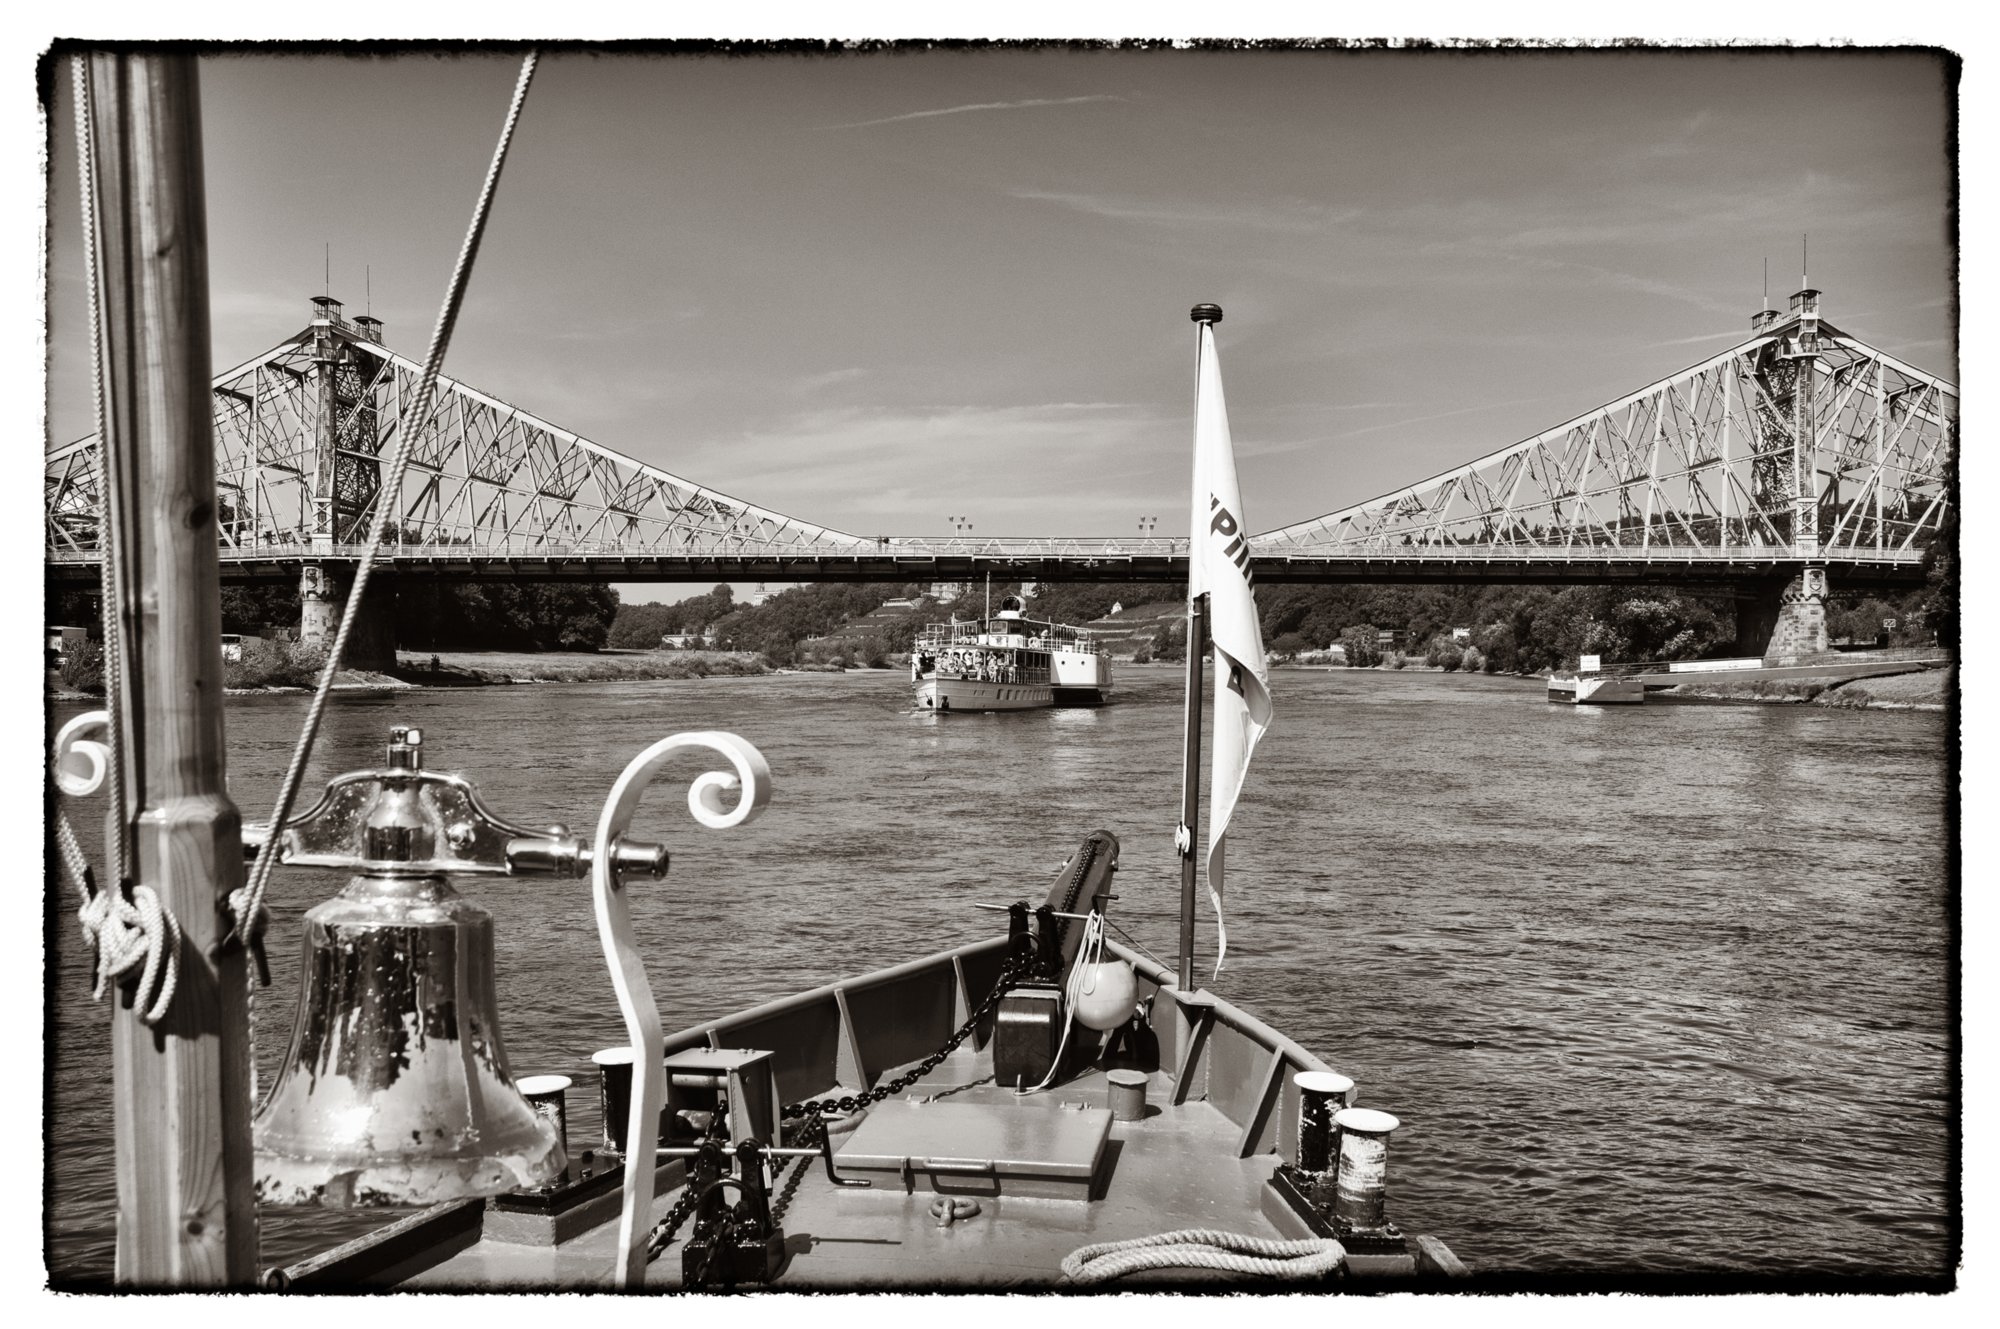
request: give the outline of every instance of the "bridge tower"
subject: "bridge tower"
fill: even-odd
[[[314,424],[315,459],[308,540],[312,551],[329,555],[336,545],[364,544],[368,533],[369,511],[381,485],[381,440],[375,395],[370,385],[374,367],[351,345],[356,339],[381,344],[383,321],[364,315],[350,322],[342,317],[342,303],[329,296],[312,297],[310,392],[315,401]],[[394,579],[379,575],[372,578],[373,592],[349,640],[346,660],[357,668],[394,667]],[[301,640],[331,643],[342,611],[346,579],[329,563],[306,563],[300,572]]]
[[[1820,375],[1819,291],[1804,285],[1790,297],[1788,311],[1764,309],[1751,317],[1752,332],[1778,334],[1757,352],[1750,371],[1759,390],[1753,395],[1765,439],[1789,441],[1788,448],[1768,448],[1756,458],[1752,469],[1755,497],[1797,555],[1814,560],[1839,514],[1838,474],[1828,475],[1828,493],[1817,494],[1814,461],[1818,423],[1815,405]],[[1829,588],[1824,562],[1811,564],[1788,580],[1750,586],[1738,602],[1738,645],[1769,657],[1812,653],[1827,650],[1825,607]]]

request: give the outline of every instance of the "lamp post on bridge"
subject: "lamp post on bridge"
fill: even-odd
[[[948,515],[947,520],[953,529],[954,535],[969,535],[973,528],[973,523],[968,515]],[[940,587],[950,585],[955,586],[949,598],[955,599],[959,593],[955,585],[951,583],[938,583]],[[969,582],[963,584],[965,589],[969,591]]]

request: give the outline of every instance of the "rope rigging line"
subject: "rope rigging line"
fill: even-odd
[[[377,491],[375,516],[294,752],[281,784],[271,820],[269,837],[253,863],[246,885],[230,896],[231,928],[217,945],[241,944],[250,947],[257,959],[260,980],[268,985],[261,940],[269,919],[263,903],[273,868],[282,851],[283,829],[290,814],[324,714],[334,678],[339,669],[398,496],[416,436],[428,425],[440,367],[457,319],[467,279],[479,247],[495,191],[536,65],[538,52],[531,50],[524,60],[506,119],[453,273],[426,358],[407,428],[399,428],[388,472]]]
[[[1289,1279],[1308,1279],[1326,1276],[1341,1268],[1346,1260],[1343,1246],[1332,1238],[1312,1238],[1290,1241],[1253,1237],[1211,1229],[1186,1229],[1129,1240],[1088,1245],[1075,1250],[1060,1263],[1064,1279],[1079,1286],[1103,1282],[1139,1271],[1175,1268],[1197,1268]]]
[[[111,461],[105,385],[105,361],[100,307],[100,285],[95,218],[94,102],[89,85],[86,56],[78,55],[72,64],[86,273],[86,290],[92,357],[93,411],[98,444],[97,514],[102,555],[100,563],[101,665],[108,721],[107,772],[115,814],[111,836],[113,879],[123,884],[131,879],[132,819],[125,781],[121,718],[125,707],[124,686],[131,673],[125,666],[122,626],[126,592],[119,548],[119,525],[112,518]]]
[[[1162,968],[1171,972],[1174,966],[1164,960],[1137,938],[1117,923],[1107,918],[1106,925],[1116,930],[1119,936],[1131,944],[1144,955]]]

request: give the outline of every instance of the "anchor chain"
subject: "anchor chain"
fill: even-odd
[[[940,1048],[911,1070],[891,1081],[855,1095],[804,1101],[782,1107],[782,1118],[789,1119],[819,1115],[830,1110],[846,1114],[896,1095],[927,1075],[962,1044],[982,1019],[995,1009],[1002,998],[1023,977],[1022,968],[1011,957],[1003,967],[993,987],[968,1019]]]
[[[796,1141],[807,1146],[819,1143],[825,1132],[824,1112],[831,1110],[847,1114],[900,1093],[935,1069],[942,1061],[958,1048],[1024,974],[1026,966],[1009,957],[990,991],[961,1027],[951,1035],[939,1049],[903,1076],[860,1094],[783,1105],[780,1116],[785,1120],[808,1118]],[[646,1255],[649,1263],[659,1258],[695,1209],[714,1177],[705,1175],[704,1159],[693,1159],[681,1195],[648,1236]],[[771,1207],[772,1223],[779,1223],[811,1166],[811,1158],[801,1157]]]
[[[672,1241],[680,1228],[698,1205],[700,1199],[720,1175],[721,1150],[709,1151],[709,1143],[704,1142],[703,1153],[689,1160],[681,1195],[660,1222],[652,1229],[647,1241],[647,1262],[655,1261]]]
[[[825,1132],[824,1112],[851,1113],[900,1093],[934,1070],[966,1039],[1033,966],[1009,956],[984,1000],[939,1049],[911,1070],[889,1082],[859,1094],[798,1102],[782,1106],[781,1119],[789,1121],[808,1118],[796,1141],[806,1147],[820,1142]],[[696,1208],[713,1177],[703,1177],[702,1159],[695,1159],[679,1198],[649,1234],[646,1252],[648,1263],[658,1259]],[[779,1223],[811,1166],[811,1159],[801,1156],[771,1206],[772,1224]]]
[[[648,1236],[647,1259],[649,1263],[659,1258],[697,1207],[701,1196],[708,1190],[714,1178],[701,1175],[714,1169],[691,1166],[680,1197]],[[802,1156],[792,1161],[792,1170],[769,1208],[772,1226],[779,1224],[806,1175],[811,1171],[813,1159]],[[816,1116],[807,1122],[795,1139],[796,1144],[805,1147],[818,1146],[824,1135],[824,1119]]]
[[[774,1227],[780,1224],[788,1207],[813,1163],[812,1158],[803,1156],[794,1160],[793,1168],[770,1208],[771,1220]],[[802,1147],[813,1147],[821,1144],[825,1136],[825,1123],[822,1117],[814,1116],[799,1133],[795,1143]]]

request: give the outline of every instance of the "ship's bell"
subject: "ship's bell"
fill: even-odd
[[[567,1160],[554,1130],[516,1088],[501,1039],[495,996],[492,916],[453,890],[443,869],[474,870],[482,847],[516,829],[490,819],[464,781],[421,771],[419,732],[397,730],[390,749],[390,769],[338,777],[315,809],[286,825],[284,862],[359,865],[342,893],[305,914],[301,992],[289,1051],[253,1122],[257,1197],[266,1203],[327,1206],[418,1205],[545,1184],[561,1172]]]

